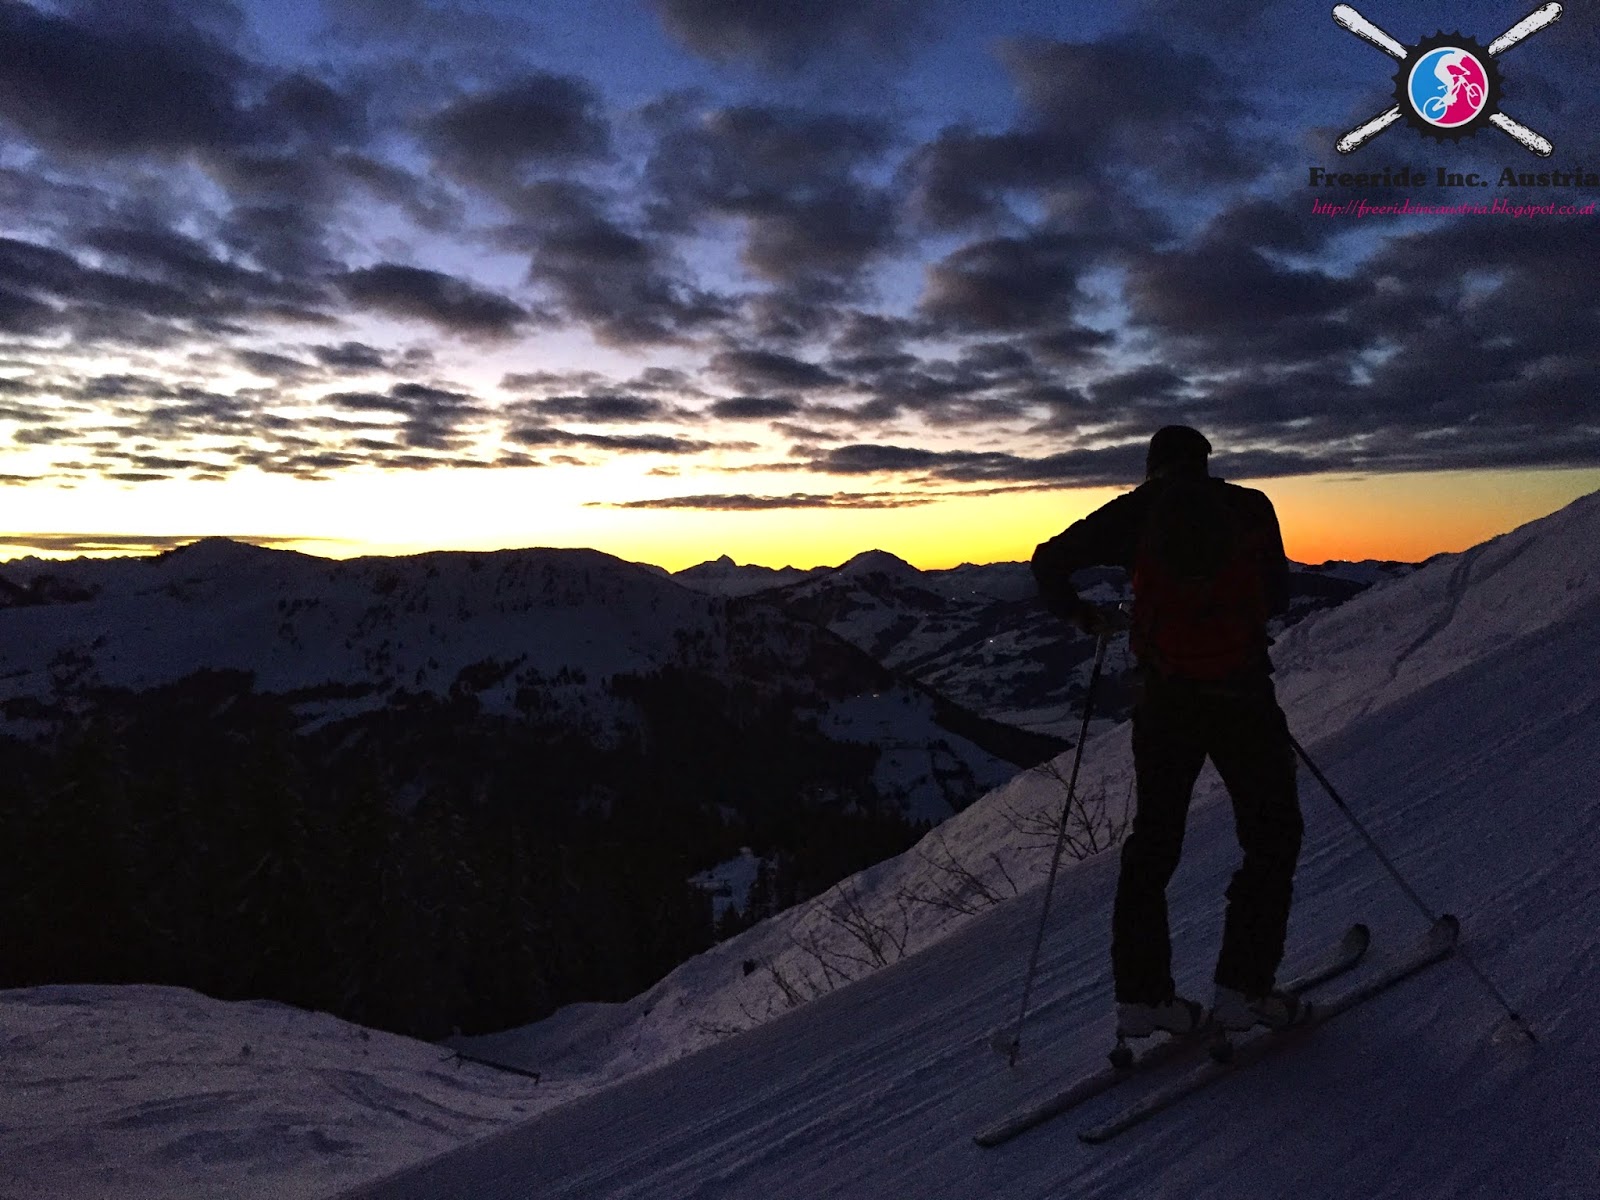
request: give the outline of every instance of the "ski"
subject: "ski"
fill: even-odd
[[[1103,1068],[1032,1106],[975,1135],[974,1140],[981,1147],[994,1147],[1103,1093],[1135,1075],[1176,1060],[1207,1045],[1207,1030],[1203,1026],[1192,1034],[1171,1037],[1158,1043],[1140,1055],[1128,1066]],[[1298,994],[1349,971],[1359,964],[1370,945],[1370,932],[1364,924],[1352,926],[1305,971],[1286,984],[1286,989]]]
[[[1080,1139],[1089,1144],[1101,1144],[1137,1125],[1244,1066],[1260,1060],[1295,1043],[1319,1025],[1394,986],[1452,953],[1459,937],[1459,921],[1448,914],[1438,919],[1413,950],[1385,971],[1324,1002],[1314,1003],[1309,1021],[1281,1033],[1266,1032],[1233,1049],[1227,1061],[1209,1061],[1196,1067],[1190,1073],[1147,1095],[1115,1117],[1079,1132]]]

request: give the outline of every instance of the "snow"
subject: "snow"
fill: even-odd
[[[1056,888],[1020,1065],[1009,1070],[986,1043],[1013,1020],[1051,848],[1043,829],[1065,792],[1048,771],[1025,772],[932,832],[919,847],[698,956],[625,1005],[578,1005],[530,1028],[462,1042],[463,1048],[543,1071],[540,1083],[439,1061],[446,1052],[277,1008],[223,1005],[163,989],[40,989],[0,994],[0,1195],[331,1196],[357,1178],[382,1177],[348,1194],[372,1197],[844,1197],[1442,1196],[1593,1197],[1600,1189],[1600,1042],[1592,1007],[1600,982],[1600,753],[1600,493],[1464,554],[1443,557],[1290,629],[1275,650],[1281,694],[1294,731],[1431,909],[1461,916],[1465,948],[1535,1026],[1539,1045],[1497,1036],[1503,1014],[1460,962],[1439,965],[1106,1147],[1081,1147],[1071,1133],[1131,1099],[1139,1083],[994,1151],[972,1146],[971,1133],[1099,1063],[1112,1031],[1107,943],[1115,854],[1066,863]],[[1374,970],[1426,924],[1305,771],[1300,774],[1307,828],[1286,972],[1356,918],[1374,926]],[[1179,988],[1205,999],[1227,878],[1237,859],[1230,812],[1209,769],[1197,791],[1184,861],[1170,889]],[[1080,787],[1115,822],[1131,787],[1128,729],[1121,725],[1086,743]],[[356,1041],[388,1066],[379,1089],[357,1061]],[[206,1155],[216,1144],[243,1148],[227,1162]]]
[[[532,1111],[527,1098],[546,1089],[529,1079],[458,1060],[444,1048],[355,1026],[328,1016],[268,1002],[223,1003],[177,987],[48,986],[0,992],[0,1194],[8,1200],[102,1200],[107,1197],[318,1198],[412,1156],[440,1151],[512,1123]]]
[[[1337,561],[1333,560],[1315,565],[1291,563],[1291,570],[1303,573],[1320,575],[1346,582],[1367,586],[1410,572],[1414,565],[1387,560],[1378,560],[1369,559],[1356,562]]]
[[[693,877],[691,882],[709,892],[713,899],[713,919],[718,920],[729,909],[742,912],[749,907],[749,894],[755,883],[763,860],[748,847],[742,847],[739,855]]]

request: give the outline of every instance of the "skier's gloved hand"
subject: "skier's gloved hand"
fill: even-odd
[[[1084,633],[1097,637],[1108,637],[1128,629],[1130,625],[1129,617],[1118,607],[1109,605],[1098,605],[1085,601],[1081,601],[1072,619]]]

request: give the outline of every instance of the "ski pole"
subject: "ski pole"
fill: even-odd
[[[1021,1048],[1021,1036],[1043,939],[1060,858],[1064,847],[1075,787],[1093,708],[1094,698],[1111,634],[1103,631],[1099,637],[1084,705],[1084,712],[1066,796],[1048,876],[1040,919],[1026,971],[1021,1003],[1015,1031],[1006,1048],[1009,1065],[1015,1067]]]
[[[1431,924],[1439,919],[1405,879],[1371,834],[1354,814],[1335,788],[1313,761],[1298,740],[1290,733],[1289,740],[1294,749],[1346,818],[1411,902]],[[1526,1020],[1514,1009],[1501,991],[1462,946],[1455,949],[1455,956],[1461,960],[1506,1013],[1511,1022],[1529,1041],[1537,1043],[1538,1039]]]

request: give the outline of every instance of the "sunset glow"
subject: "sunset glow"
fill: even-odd
[[[11,486],[0,556],[154,552],[209,534],[334,555],[580,545],[675,569],[725,554],[745,563],[812,566],[883,548],[923,567],[1026,558],[1038,542],[1141,477],[1144,443],[1161,424],[1194,424],[1214,442],[1213,473],[1259,486],[1277,502],[1292,557],[1420,559],[1493,536],[1600,486],[1600,304],[1596,304],[1594,197],[1583,187],[1511,186],[1528,218],[1402,215],[1453,200],[1449,178],[1515,179],[1535,158],[1494,127],[1442,144],[1401,126],[1342,160],[1335,139],[1382,108],[1388,58],[1299,6],[916,4],[735,5],[643,0],[538,10],[504,0],[212,0],[196,6],[7,0],[0,9],[0,473]],[[1516,89],[1516,117],[1553,140],[1561,167],[1600,160],[1600,90]],[[1510,82],[1591,72],[1595,15],[1572,11],[1505,60]],[[1503,4],[1474,0],[1449,6],[1448,24],[1489,37],[1508,20]],[[1414,5],[1370,14],[1397,38],[1421,38],[1446,16]],[[1274,72],[1252,65],[1270,43]]]

